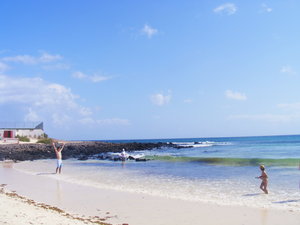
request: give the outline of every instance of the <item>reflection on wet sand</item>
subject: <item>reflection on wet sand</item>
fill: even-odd
[[[265,225],[268,224],[268,210],[267,209],[263,209],[262,211],[261,209],[261,225]]]
[[[62,194],[60,182],[61,181],[57,180],[56,185],[57,189],[56,190],[57,201],[59,205],[60,204],[62,203]]]
[[[4,169],[5,168],[13,168],[13,166],[14,162],[10,160],[8,161],[4,161],[1,163]]]

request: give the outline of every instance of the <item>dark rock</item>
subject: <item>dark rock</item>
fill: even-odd
[[[92,156],[97,155],[97,158],[101,159],[105,159],[104,153],[113,152],[121,152],[123,148],[128,152],[144,150],[148,150],[167,147],[177,148],[181,148],[180,146],[170,143],[165,143],[161,142],[157,143],[139,143],[135,142],[131,143],[111,143],[92,141],[84,141],[80,142],[74,142],[66,143],[65,147],[63,151],[63,159],[74,158],[82,160],[85,160]],[[0,145],[0,160],[7,160],[22,161],[27,160],[48,159],[52,159],[56,157],[55,153],[51,144],[6,144],[4,145]]]
[[[86,156],[84,155],[79,157],[78,156],[78,160],[83,160],[81,161],[86,160],[90,159]]]
[[[134,160],[137,162],[142,162],[149,161],[149,159],[142,158],[138,158]]]

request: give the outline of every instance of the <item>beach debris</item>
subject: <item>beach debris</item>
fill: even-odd
[[[33,200],[20,195],[15,192],[4,190],[4,187],[1,187],[0,190],[0,194],[3,194],[11,198],[13,198],[26,203],[30,205],[32,205],[36,207],[42,208],[46,210],[50,210],[55,212],[61,214],[61,215],[71,219],[82,221],[88,224],[108,225],[113,225],[104,221],[111,217],[106,216],[105,218],[101,218],[98,216],[87,216],[89,217],[83,216],[79,216],[75,214],[71,214],[55,206],[52,206],[48,204],[42,203],[37,202]]]

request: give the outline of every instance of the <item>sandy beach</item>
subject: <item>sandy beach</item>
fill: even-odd
[[[102,224],[96,219],[92,220],[87,218],[74,217],[54,207],[49,206],[44,204],[35,203],[34,201],[19,196],[15,193],[11,192],[5,192],[2,190],[0,194],[0,224],[18,225],[21,224],[27,225],[32,224],[42,224],[46,225],[61,224],[71,225],[72,224],[78,225],[89,224]]]
[[[0,174],[2,185],[0,210],[1,214],[1,224],[90,224],[94,223],[98,224],[102,222],[117,225],[121,224],[140,225],[171,225],[178,224],[193,225],[197,224],[220,225],[241,225],[239,224],[250,225],[256,224],[265,225],[300,225],[300,211],[292,211],[263,208],[256,208],[232,206],[225,206],[200,202],[187,201],[155,196],[139,193],[132,193],[106,189],[94,188],[86,186],[64,182],[61,174],[58,180],[56,175],[49,173],[36,175],[26,174],[14,169],[13,163],[2,163]]]

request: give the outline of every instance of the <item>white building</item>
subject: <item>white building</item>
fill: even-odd
[[[4,122],[0,122],[0,140],[7,141],[11,140],[16,139],[16,136],[25,136],[29,138],[35,138],[44,137],[45,133],[43,127],[43,122],[37,123],[18,123]]]

